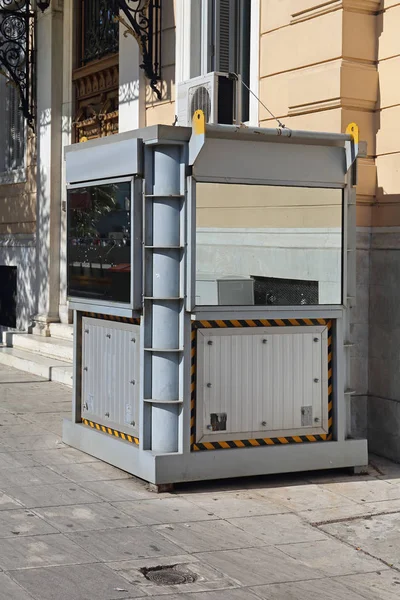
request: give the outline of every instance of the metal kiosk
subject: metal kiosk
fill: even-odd
[[[359,147],[356,125],[343,135],[271,129],[205,125],[200,110],[194,116],[193,129],[169,126],[154,126],[66,148],[68,233],[68,295],[74,314],[74,386],[72,419],[63,421],[64,442],[158,486],[177,482],[344,467],[364,467],[367,463],[367,440],[351,438],[349,427],[351,391],[349,387],[349,310],[355,303],[355,161]]]

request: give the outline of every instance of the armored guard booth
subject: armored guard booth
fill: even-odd
[[[344,467],[361,467],[367,464],[367,440],[350,438],[349,423],[350,388],[349,381],[349,310],[355,302],[355,168],[359,134],[354,125],[343,135],[204,124],[203,112],[197,111],[192,128],[155,126],[69,147],[66,151],[68,234],[68,294],[74,314],[74,389],[72,418],[64,422],[63,441],[156,485],[187,481]]]

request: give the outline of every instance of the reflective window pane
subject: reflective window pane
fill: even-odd
[[[117,182],[77,188],[68,190],[68,296],[113,302],[130,303],[131,263],[131,182]]]
[[[342,304],[342,190],[229,184],[196,183],[196,305],[280,306]]]

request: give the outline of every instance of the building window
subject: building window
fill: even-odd
[[[250,24],[251,0],[211,0],[211,22],[210,71],[231,72],[239,74],[246,85],[250,87]],[[242,85],[242,121],[249,121],[249,91]]]
[[[6,173],[20,168],[24,166],[25,158],[25,125],[23,115],[20,109],[20,98],[17,88],[9,82],[4,76],[0,76],[0,113],[3,117],[0,123],[0,173]]]
[[[193,0],[188,13],[186,5],[182,6],[182,18],[181,27],[187,28],[187,18],[190,18],[189,35],[183,33],[183,38],[190,46],[190,57],[186,55],[185,41],[183,43],[183,63],[190,59],[190,64],[182,71],[186,77],[190,73],[191,78],[215,71],[224,73],[233,72],[240,75],[246,86],[250,87],[250,54],[251,8],[252,0]],[[249,91],[242,85],[242,120],[246,122],[249,118]],[[183,4],[187,0],[181,0]]]
[[[81,65],[85,65],[93,60],[97,60],[107,55],[117,53],[119,48],[119,23],[115,17],[119,14],[118,3],[114,0],[81,0],[81,50],[80,48]]]

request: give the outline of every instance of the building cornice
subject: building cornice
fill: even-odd
[[[298,8],[297,0],[294,0],[293,5],[293,11],[291,14],[291,24],[294,24],[321,16],[333,12],[340,10],[365,14],[375,15],[379,12],[381,3],[380,0],[328,0],[324,2],[315,2],[314,5],[300,11],[295,9],[295,4]]]

